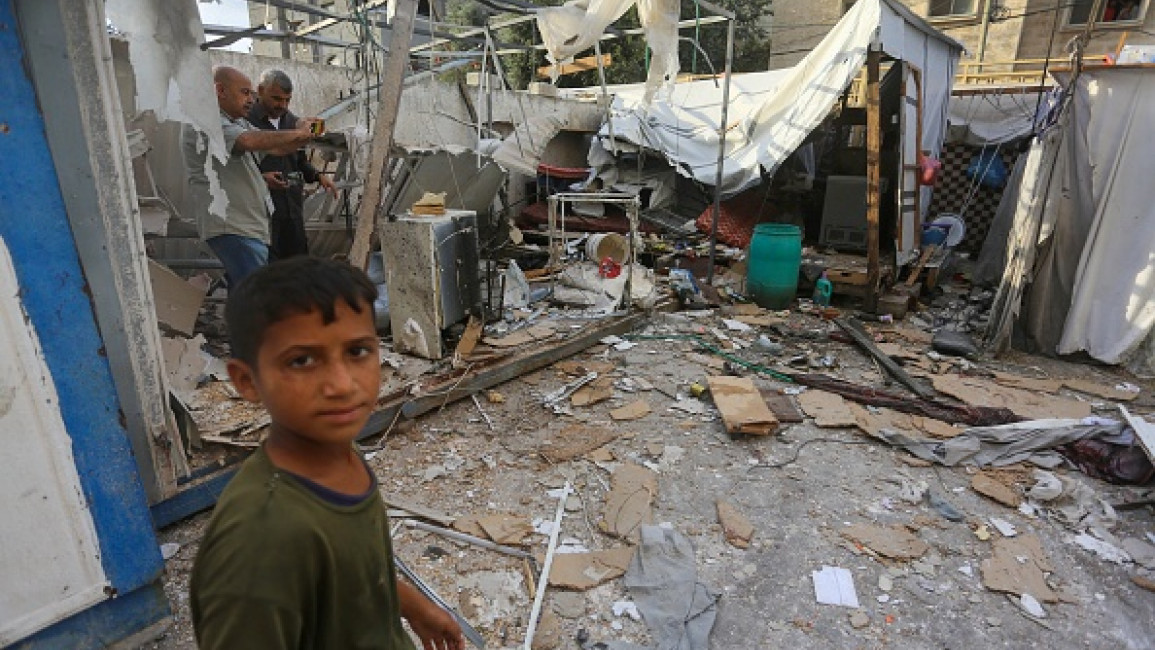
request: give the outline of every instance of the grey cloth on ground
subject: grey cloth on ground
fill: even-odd
[[[1134,433],[1125,424],[1102,418],[1080,419],[1048,419],[1028,421],[996,426],[971,428],[948,440],[919,439],[887,428],[879,432],[878,437],[890,444],[904,449],[919,458],[947,466],[962,464],[973,464],[981,467],[1000,466],[1026,461],[1042,467],[1053,468],[1062,463],[1063,459],[1053,448],[1090,438],[1098,439],[1117,444],[1130,444]]]
[[[702,583],[698,581],[693,546],[685,537],[673,529],[649,525],[641,527],[640,544],[623,581],[657,644],[656,650],[707,650],[709,636],[716,618],[718,594]],[[613,650],[625,650],[638,647],[619,643],[608,646]]]

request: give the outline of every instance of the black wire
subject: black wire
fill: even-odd
[[[813,443],[824,442],[829,442],[847,445],[861,445],[874,444],[876,440],[852,440],[820,437],[810,439],[803,442],[794,449],[794,453],[789,459],[777,463],[773,463],[753,465],[748,468],[747,472],[757,469],[776,469],[784,467],[794,463],[798,460],[802,449]]]

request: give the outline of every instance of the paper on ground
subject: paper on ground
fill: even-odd
[[[851,573],[844,568],[823,566],[821,570],[812,572],[817,602],[821,604],[837,605],[855,608],[860,606],[858,601]]]

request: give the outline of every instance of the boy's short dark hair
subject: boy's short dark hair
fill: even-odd
[[[310,256],[297,256],[269,264],[246,277],[234,290],[230,290],[225,312],[232,356],[254,367],[265,329],[290,315],[319,310],[326,325],[334,321],[337,299],[343,299],[355,312],[361,313],[364,304],[371,308],[378,295],[376,287],[362,271],[345,262]]]

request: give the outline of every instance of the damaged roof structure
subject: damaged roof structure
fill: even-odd
[[[1155,508],[1152,504],[1155,388],[1149,381],[1149,260],[1141,139],[1150,117],[1147,69],[1128,65],[1059,68],[1055,110],[1013,120],[988,96],[986,113],[951,97],[962,46],[898,0],[860,0],[794,68],[677,81],[678,29],[711,23],[734,34],[731,10],[702,2],[703,20],[684,19],[672,3],[639,3],[639,33],[611,28],[633,2],[572,3],[544,9],[506,1],[485,26],[445,26],[409,0],[319,6],[279,0],[254,13],[286,18],[274,27],[203,26],[195,2],[0,0],[1,85],[0,145],[21,170],[0,196],[0,474],[5,516],[0,526],[0,646],[195,648],[186,598],[189,572],[212,505],[239,465],[266,435],[268,413],[240,399],[227,378],[220,264],[192,233],[177,135],[182,122],[208,132],[212,156],[225,154],[209,69],[223,62],[256,77],[264,67],[283,67],[295,79],[294,111],[325,116],[329,133],[308,147],[314,163],[337,182],[338,199],[317,191],[305,201],[311,251],[352,260],[379,286],[382,382],[375,412],[357,439],[390,509],[398,570],[462,621],[473,647],[691,648],[1000,645],[1146,648],[1155,629]],[[961,251],[965,214],[943,220],[927,170],[950,138],[987,144],[1034,139],[1006,188],[978,268]],[[510,52],[538,52],[559,70],[591,52],[598,67],[607,35],[646,38],[653,53],[645,83],[577,89],[512,89],[500,59]],[[360,68],[215,50],[237,36],[360,51]],[[541,45],[495,39],[497,26],[534,19]],[[1012,350],[1024,338],[1048,355],[1085,352],[1103,366]],[[439,76],[474,65],[474,84]],[[977,280],[983,265],[996,269],[997,287]]]

